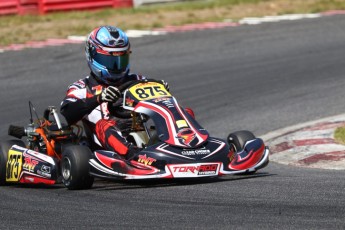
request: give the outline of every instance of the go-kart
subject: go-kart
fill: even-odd
[[[92,151],[84,146],[74,146],[67,148],[63,155],[61,163],[63,182],[67,188],[72,189],[90,187],[94,177],[110,179],[141,179],[164,178],[190,178],[213,177],[231,174],[252,174],[269,163],[269,151],[262,140],[255,137],[250,131],[239,131],[230,134],[226,140],[210,137],[207,131],[198,124],[192,115],[180,106],[176,100],[165,88],[160,82],[146,80],[127,83],[122,89],[123,93],[122,108],[127,111],[131,111],[132,123],[131,131],[126,139],[142,149],[131,159],[127,160],[112,151],[98,150]],[[125,117],[119,113],[115,115]]]
[[[39,122],[39,126],[33,132],[19,127],[10,127],[10,134],[19,138],[25,135],[29,137],[29,145],[25,148],[22,142],[15,141],[3,142],[0,147],[0,183],[14,182],[25,183],[57,183],[60,177],[64,185],[69,189],[87,189],[92,187],[95,178],[100,178],[112,180],[123,180],[165,178],[196,178],[215,177],[232,174],[252,174],[268,165],[269,159],[269,149],[265,145],[262,139],[256,137],[249,131],[244,130],[231,133],[226,140],[210,137],[209,133],[197,123],[193,115],[179,105],[177,101],[160,81],[144,80],[140,81],[129,82],[121,87],[123,98],[120,104],[108,105],[109,110],[114,116],[124,118],[131,118],[132,122],[126,138],[142,150],[128,160],[114,152],[103,148],[95,142],[91,144],[84,145],[83,137],[80,126],[72,127],[62,125],[54,108],[47,109],[44,119]],[[48,120],[49,114],[53,115],[55,121]]]

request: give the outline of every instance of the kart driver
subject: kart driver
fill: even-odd
[[[86,58],[91,72],[89,76],[75,82],[68,87],[67,94],[61,104],[61,113],[65,118],[69,125],[74,124],[81,120],[85,126],[85,131],[89,131],[93,134],[95,143],[99,144],[108,150],[114,151],[126,159],[131,159],[140,149],[128,142],[124,137],[122,131],[124,127],[121,124],[121,120],[109,115],[107,104],[116,102],[121,95],[120,91],[117,87],[129,81],[145,79],[145,77],[134,73],[130,73],[130,69],[129,57],[131,52],[129,40],[127,36],[121,29],[111,26],[102,26],[93,30],[88,37],[86,43],[85,48]],[[168,91],[169,89],[168,84],[162,81]],[[128,121],[126,126],[128,129]]]

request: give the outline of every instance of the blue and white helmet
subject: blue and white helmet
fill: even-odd
[[[130,65],[129,63],[130,49],[130,45],[129,40],[126,34],[120,29],[116,27],[110,26],[102,26],[93,30],[88,37],[86,42],[85,51],[89,67],[92,73],[96,76],[97,80],[105,84],[110,85],[116,85],[124,77],[128,74]]]

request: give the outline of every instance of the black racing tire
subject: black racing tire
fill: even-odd
[[[0,144],[0,186],[6,184],[6,168],[8,157],[8,152],[13,145],[17,145],[23,147],[25,147],[25,145],[23,141],[19,140],[8,140],[6,141],[1,141]]]
[[[242,131],[238,131],[229,134],[227,140],[229,145],[234,147],[235,148],[235,152],[238,152],[244,149],[244,147],[247,141],[252,140],[256,138],[254,134],[252,132],[245,130],[240,130]]]
[[[92,187],[94,179],[89,173],[90,169],[89,162],[90,157],[91,159],[92,153],[88,147],[79,145],[72,146],[68,146],[64,151],[62,155],[61,164],[62,183],[70,190],[75,190],[88,189]]]
[[[242,131],[238,131],[229,134],[227,140],[230,146],[230,148],[234,147],[235,152],[239,152],[243,150],[246,143],[248,141],[252,140],[256,138],[254,134],[252,132],[245,130],[240,130]],[[256,171],[251,171],[253,172],[248,172],[240,174],[237,175],[252,175],[256,173]]]

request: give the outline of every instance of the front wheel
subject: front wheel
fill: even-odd
[[[243,150],[246,143],[248,141],[252,140],[256,138],[254,134],[251,132],[246,130],[243,130],[239,131],[232,133],[229,134],[227,140],[230,146],[230,147],[234,147],[235,152],[238,152]]]
[[[23,141],[19,140],[8,140],[6,141],[1,141],[0,144],[0,185],[5,185],[6,181],[6,168],[8,157],[8,153],[11,148],[13,145],[17,145],[23,147],[25,147],[25,145]]]
[[[237,153],[243,150],[245,145],[247,142],[256,138],[254,134],[252,132],[245,130],[240,130],[242,131],[238,131],[229,134],[227,140],[230,146],[230,149],[233,148],[235,152],[236,153]],[[252,172],[248,172],[241,174],[244,175],[251,175],[255,173],[257,171],[250,171]]]
[[[71,190],[84,189],[88,189],[92,187],[94,179],[89,173],[89,160],[92,154],[90,149],[85,146],[76,145],[72,146],[68,146],[64,151],[61,161],[61,171],[63,179],[62,178],[63,183],[67,188]]]

